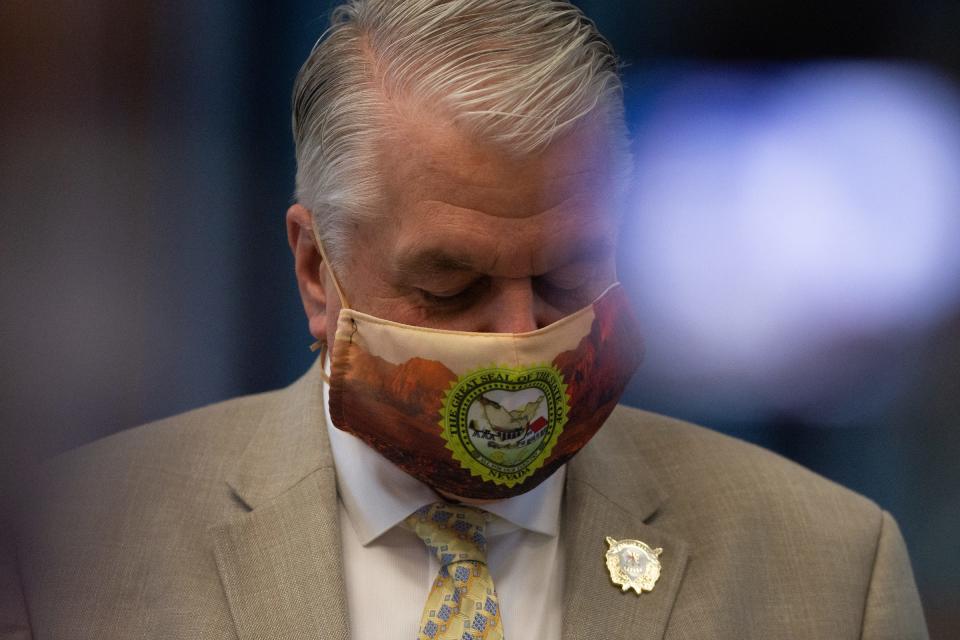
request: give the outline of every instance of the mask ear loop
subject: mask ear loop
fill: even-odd
[[[311,351],[316,351],[319,349],[320,353],[319,356],[321,365],[320,376],[324,383],[328,385],[331,383],[330,376],[327,374],[325,365],[327,354],[327,348],[326,341],[316,341],[311,346]]]
[[[351,308],[345,295],[343,289],[337,276],[332,267],[332,264],[327,255],[319,235],[315,231],[315,235],[319,252],[326,267],[331,276],[334,286],[340,300],[342,308],[347,309]]]
[[[319,235],[314,229],[317,246],[323,262],[330,275],[343,309],[349,309],[350,307],[341,285],[333,269],[325,251],[324,247]],[[329,350],[325,338],[317,341],[310,345],[310,350],[313,352],[320,351],[321,365],[325,362]],[[329,384],[330,380],[325,370],[321,370],[321,376],[324,381]]]

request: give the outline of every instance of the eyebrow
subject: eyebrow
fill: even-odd
[[[461,273],[466,272],[480,272],[479,268],[471,261],[448,253],[440,248],[430,248],[419,252],[414,252],[401,257],[397,261],[396,271],[404,278],[409,278],[427,274]],[[607,239],[595,239],[570,253],[569,263],[595,259],[606,255],[616,246]]]
[[[434,248],[400,257],[396,267],[397,272],[405,276],[414,276],[426,273],[435,273],[456,272],[475,271],[477,267],[471,262],[459,257],[453,256],[441,249]]]

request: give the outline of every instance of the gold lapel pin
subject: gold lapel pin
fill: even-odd
[[[638,540],[616,540],[607,536],[608,549],[605,554],[606,562],[612,582],[621,588],[624,592],[632,588],[638,596],[644,591],[652,591],[661,573],[661,564],[658,557],[664,552],[662,548],[653,549],[643,542]]]

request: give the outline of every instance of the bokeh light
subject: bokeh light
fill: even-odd
[[[898,354],[959,304],[960,284],[960,99],[950,83],[924,68],[890,64],[844,62],[748,70],[720,67],[670,70],[668,82],[646,83],[642,71],[632,78],[631,86],[641,93],[635,113],[637,169],[634,200],[623,242],[622,277],[630,282],[647,336],[649,358],[634,387],[656,389],[652,402],[681,405],[700,416],[752,416],[785,413],[841,423],[889,400],[909,374]]]

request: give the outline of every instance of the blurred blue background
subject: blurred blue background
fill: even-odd
[[[637,173],[621,246],[621,274],[646,329],[647,360],[625,397],[626,402],[701,423],[764,445],[874,499],[897,516],[907,540],[934,638],[960,638],[960,141],[960,4],[950,1],[917,3],[704,1],[579,2],[623,56]],[[312,360],[282,220],[294,186],[289,97],[295,73],[328,20],[329,2],[125,2],[48,3],[14,0],[0,4],[0,327],[0,483],[15,494],[20,470],[30,461],[137,424],[224,398],[284,386],[303,372]]]

